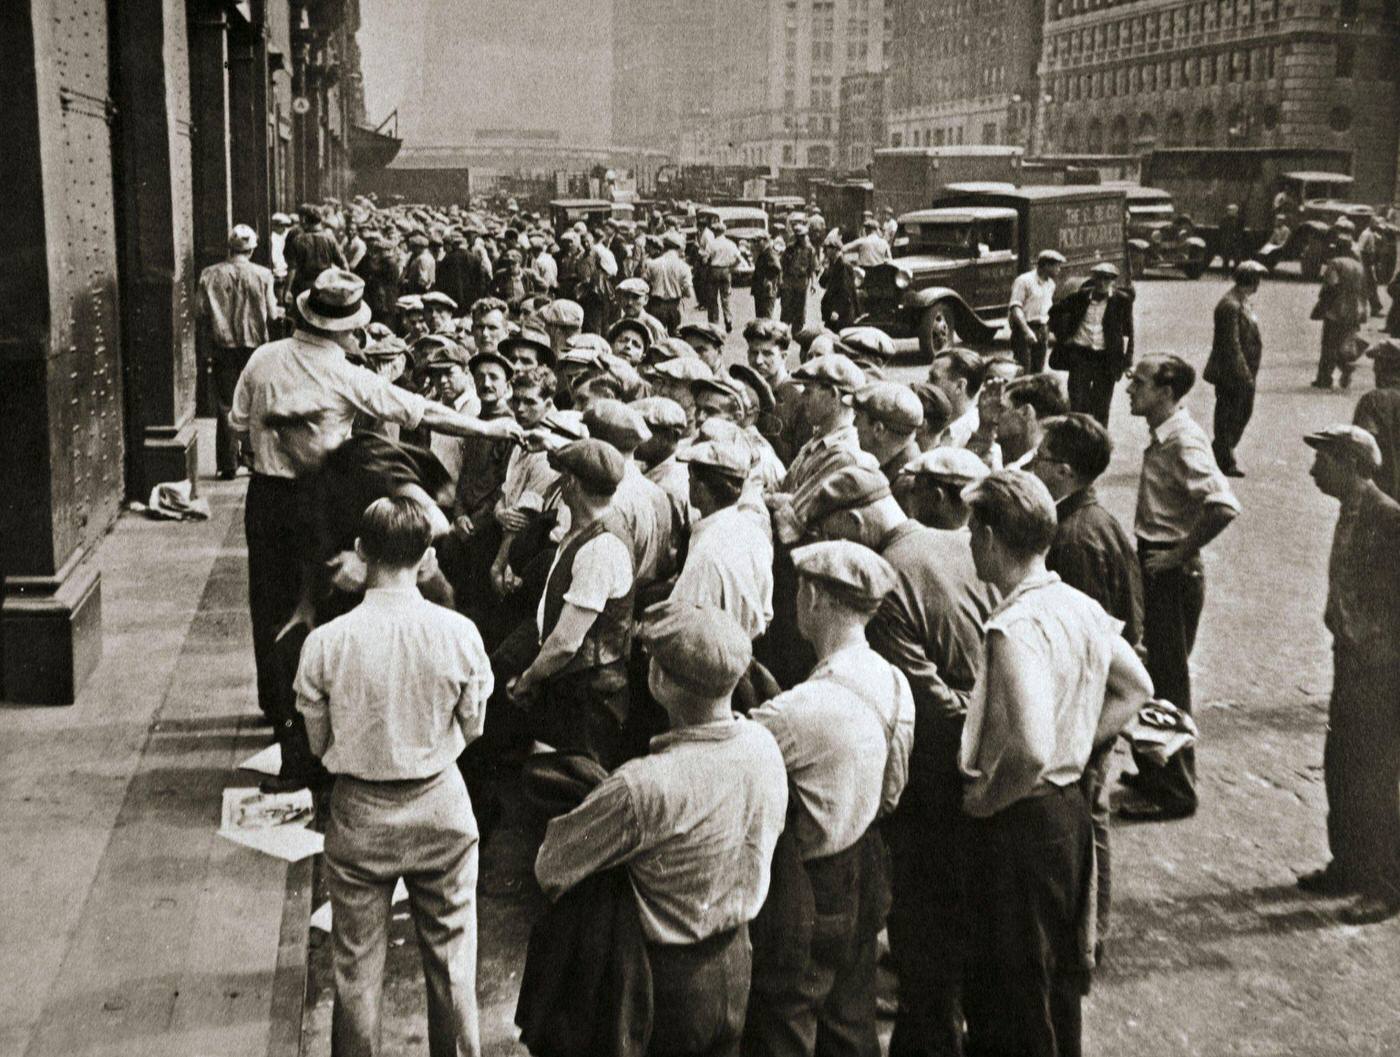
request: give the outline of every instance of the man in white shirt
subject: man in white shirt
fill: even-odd
[[[476,888],[479,840],[471,803],[455,760],[481,732],[484,706],[494,684],[491,668],[474,625],[463,616],[424,600],[416,585],[420,569],[432,560],[430,523],[422,505],[410,497],[378,499],[365,513],[355,551],[368,567],[365,600],[351,612],[314,630],[305,643],[296,679],[297,707],[305,718],[310,747],[336,776],[325,837],[325,856],[332,909],[335,982],[332,1048],[339,1053],[374,1053],[378,1046],[391,891],[400,877],[407,884],[427,984],[429,1045],[433,1052],[476,1056],[480,1051],[476,982]]]
[[[1060,267],[1065,261],[1063,255],[1052,249],[1045,249],[1038,255],[1035,268],[1017,277],[1013,283],[1010,302],[1010,318],[1012,345],[1018,362],[1026,373],[1038,373],[1044,370],[1048,349],[1048,334],[1049,312],[1054,299],[1055,283]]]
[[[878,1053],[875,1000],[877,940],[889,902],[889,881],[884,848],[874,822],[897,806],[906,781],[914,731],[914,704],[906,676],[869,648],[865,627],[895,583],[895,573],[883,559],[861,544],[834,540],[796,549],[791,556],[798,575],[797,629],[816,651],[817,665],[806,681],[753,710],[750,715],[773,734],[784,757],[793,801],[784,851],[775,854],[773,888],[753,928],[754,968],[745,1033],[745,1053]],[[801,936],[781,926],[799,915],[804,903],[814,915],[810,933]]]
[[[1054,500],[1039,479],[1024,471],[1001,471],[969,488],[971,550],[978,577],[997,589],[1002,599],[987,620],[984,669],[969,701],[958,760],[965,779],[963,807],[970,820],[967,875],[969,947],[963,994],[968,1052],[1072,1054],[1081,1052],[1081,1004],[1091,963],[1093,834],[1081,782],[1092,751],[1115,737],[1152,694],[1151,679],[1121,632],[1122,623],[1045,568],[1045,556],[1056,535]]]
[[[854,255],[854,263],[861,267],[873,267],[891,260],[890,244],[880,232],[880,225],[872,216],[863,221],[863,235],[843,246],[842,253]]]
[[[732,329],[733,320],[731,307],[732,281],[733,269],[743,260],[737,245],[727,236],[725,225],[717,220],[713,226],[714,237],[709,241],[706,258],[713,290],[713,295],[706,307],[709,321],[713,324],[722,324],[726,333]]]

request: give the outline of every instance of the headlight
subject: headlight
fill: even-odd
[[[1155,243],[1158,243],[1162,241],[1162,234],[1160,230],[1156,230],[1151,233],[1150,240]]]
[[[902,270],[896,269],[894,279],[894,283],[895,287],[902,290],[908,288],[911,284],[911,276],[906,272]]]

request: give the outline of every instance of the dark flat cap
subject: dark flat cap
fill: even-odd
[[[679,461],[712,469],[725,476],[741,481],[747,479],[752,463],[751,453],[737,442],[725,441],[703,441],[692,445],[678,455]]]
[[[514,371],[514,364],[505,356],[497,352],[487,351],[475,354],[468,362],[468,368],[474,371],[477,367],[489,364],[495,364],[503,370],[508,378]]]
[[[725,333],[718,325],[706,322],[691,322],[678,327],[678,335],[683,338],[694,337],[711,344],[718,348],[722,348],[725,343]]]
[[[854,407],[897,433],[912,433],[924,422],[923,406],[919,398],[909,386],[899,383],[884,381],[878,381],[858,391],[853,398]]]
[[[573,475],[587,491],[600,496],[612,496],[623,477],[625,470],[625,459],[613,444],[590,437],[572,442],[551,452],[548,457],[549,464],[557,470]]]
[[[877,468],[857,463],[845,466],[821,479],[808,503],[807,523],[813,526],[822,519],[839,511],[864,507],[892,494],[886,476]]]
[[[762,412],[769,412],[775,407],[775,399],[772,389],[766,379],[750,366],[742,364],[735,364],[728,367],[729,375],[753,391],[756,395],[759,408]]]

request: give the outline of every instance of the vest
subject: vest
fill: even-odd
[[[575,655],[553,678],[618,664],[625,664],[630,652],[633,624],[635,579],[625,595],[609,600],[593,624]],[[572,583],[575,558],[583,545],[607,532],[616,536],[630,555],[631,551],[622,533],[616,530],[606,517],[597,520],[564,545],[546,584],[541,641],[549,637],[562,615],[566,595]]]

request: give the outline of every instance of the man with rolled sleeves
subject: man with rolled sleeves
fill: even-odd
[[[639,633],[650,656],[648,686],[669,717],[671,730],[652,739],[649,753],[622,765],[592,791],[576,809],[550,822],[536,861],[536,875],[547,896],[555,898],[591,874],[622,864],[631,878],[649,956],[653,1010],[649,1054],[724,1055],[737,1053],[750,986],[751,956],[748,927],[769,893],[772,857],[789,805],[783,756],[765,728],[732,712],[731,694],[751,661],[751,646],[743,630],[726,613],[709,606],[669,605]]]
[[[737,506],[750,468],[749,451],[735,443],[700,442],[679,456],[690,471],[690,504],[699,516],[691,530],[686,558],[670,595],[672,601],[714,606],[733,616],[752,641],[762,635],[773,617],[773,547],[761,513]]]
[[[877,940],[889,903],[889,879],[881,837],[872,824],[895,808],[904,789],[914,731],[914,705],[906,676],[869,648],[865,627],[895,583],[894,570],[871,549],[844,540],[811,544],[792,553],[799,580],[798,628],[816,652],[817,665],[806,681],[756,708],[751,715],[775,736],[787,767],[791,799],[789,836],[796,859],[774,883],[761,916],[769,930],[755,933],[754,976],[744,1034],[746,1055],[879,1054],[875,1001]],[[810,933],[773,930],[771,922],[790,921],[801,907],[811,907]]]
[[[1056,250],[1046,248],[1037,255],[1035,268],[1017,277],[1013,282],[1010,304],[1010,323],[1012,346],[1017,361],[1027,374],[1044,371],[1048,352],[1049,312],[1054,300],[1055,282],[1060,268],[1065,262],[1065,257]]]
[[[569,529],[558,545],[535,616],[541,646],[536,657],[508,690],[512,702],[529,713],[528,722],[536,739],[558,750],[584,752],[610,771],[625,759],[623,728],[630,714],[626,664],[632,643],[635,582],[632,547],[612,511],[612,500],[625,474],[626,460],[611,444],[589,437],[550,451],[549,462],[562,476],[562,498],[570,514]]]
[[[679,231],[668,231],[662,237],[664,251],[660,256],[649,258],[643,263],[640,278],[647,283],[650,293],[649,305],[654,316],[664,324],[669,334],[676,335],[681,324],[681,307],[684,300],[695,298],[696,294],[691,268],[682,255],[686,249],[685,238]]]
[[[876,459],[885,478],[892,486],[906,464],[920,453],[914,436],[923,420],[922,406],[918,398],[908,386],[900,383],[882,381],[871,384],[857,391],[853,396],[854,422],[861,448]]]
[[[1238,516],[1241,506],[1217,465],[1208,438],[1184,407],[1184,399],[1196,380],[1194,368],[1176,356],[1156,355],[1144,358],[1129,375],[1128,392],[1132,414],[1146,419],[1152,439],[1144,453],[1135,522],[1144,593],[1143,645],[1157,695],[1190,713],[1192,706],[1189,660],[1204,603],[1205,581],[1200,552]],[[1163,821],[1191,816],[1197,808],[1194,749],[1179,751],[1164,767],[1134,753],[1137,775],[1124,774],[1133,794],[1120,803],[1119,816],[1135,821]]]
[[[301,568],[309,537],[305,490],[264,419],[291,406],[300,413],[320,412],[321,427],[329,436],[349,436],[358,413],[410,429],[422,426],[463,436],[517,437],[520,429],[511,421],[486,422],[463,415],[407,391],[346,359],[346,353],[360,348],[353,332],[369,323],[370,311],[363,301],[364,281],[350,272],[331,267],[297,298],[298,326],[292,338],[266,344],[254,352],[235,389],[228,422],[235,432],[247,434],[253,455],[253,472],[245,503],[250,608],[260,707],[268,714],[277,707],[278,677],[272,649],[278,632],[290,620],[301,595]]]
[[[1373,480],[1381,465],[1380,449],[1371,434],[1358,426],[1334,425],[1303,438],[1316,453],[1311,475],[1318,490],[1341,503],[1332,547],[1324,621],[1333,638],[1334,673],[1324,757],[1324,775],[1328,805],[1327,830],[1331,861],[1323,868],[1298,878],[1302,890],[1326,895],[1355,894],[1357,900],[1340,912],[1345,923],[1358,925],[1379,922],[1400,913],[1400,702],[1400,577],[1395,556],[1400,547],[1400,506],[1378,488]]]

